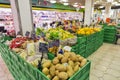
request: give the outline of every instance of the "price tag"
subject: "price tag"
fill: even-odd
[[[54,47],[54,44],[52,40],[50,43],[49,41],[49,48]]]
[[[19,31],[18,30],[17,35],[21,35],[21,32]]]
[[[56,40],[49,42],[49,48],[56,46],[59,47],[60,43],[60,41],[59,40]]]
[[[41,37],[45,37],[45,34],[42,32],[40,33]]]
[[[25,36],[28,37],[30,36],[30,32],[28,31],[26,31]]]
[[[36,39],[36,35],[35,32],[33,32],[31,33],[31,37],[34,41]]]
[[[39,52],[46,53],[48,53],[48,44],[44,43],[39,43]]]
[[[55,40],[54,42],[54,46],[55,46],[59,47],[60,43],[60,41],[59,40]]]

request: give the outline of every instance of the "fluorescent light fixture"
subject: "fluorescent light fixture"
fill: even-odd
[[[98,8],[103,8],[105,6],[101,6]]]
[[[85,6],[80,6],[81,8],[85,8]]]
[[[94,4],[97,4],[95,1]]]
[[[78,5],[76,4],[74,4],[73,7],[78,7]]]
[[[119,6],[120,6],[120,3],[114,5]]]
[[[60,2],[68,2],[68,0],[60,0]]]
[[[77,3],[73,3],[77,5],[79,3],[75,2]]]
[[[112,4],[117,4],[117,2],[112,2]]]
[[[54,0],[50,0],[50,3],[56,3],[56,1]]]
[[[107,2],[113,2],[113,0],[107,0]]]
[[[69,3],[63,3],[63,5],[69,5]]]

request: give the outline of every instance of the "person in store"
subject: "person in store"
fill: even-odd
[[[120,29],[118,29],[117,32],[116,37],[115,44],[117,44],[118,40],[120,37]]]
[[[64,27],[63,28],[64,30],[68,30],[69,28],[68,21],[65,20],[64,23]]]

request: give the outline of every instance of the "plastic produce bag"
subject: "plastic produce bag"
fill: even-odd
[[[35,54],[35,47],[34,42],[30,43],[27,43],[27,50],[28,56],[31,56]]]
[[[73,37],[75,38],[69,38],[68,41],[69,46],[71,46],[77,43],[77,37]]]

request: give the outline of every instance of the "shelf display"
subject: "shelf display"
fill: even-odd
[[[50,28],[53,26],[50,26],[50,23],[55,22],[57,22],[65,20],[77,20],[82,21],[83,15],[83,13],[77,12],[67,12],[53,11],[43,11],[33,10],[33,21],[35,22],[32,22],[36,24],[36,27],[42,27],[46,29],[46,28]],[[46,24],[46,26],[43,25]]]
[[[53,11],[49,10],[45,11],[37,10],[33,10],[33,22],[35,25],[35,27],[38,27],[46,29],[51,28],[51,25],[49,25],[53,22],[56,22],[57,20],[57,22],[65,20],[77,20],[82,21],[83,15],[83,13],[79,12],[67,12]],[[15,30],[15,26],[14,25],[12,13],[10,8],[0,8],[0,26],[4,26],[6,30],[10,32],[14,30]]]
[[[0,26],[4,26],[5,30],[10,31],[14,30],[13,17],[12,16],[11,9],[7,8],[0,8]]]

